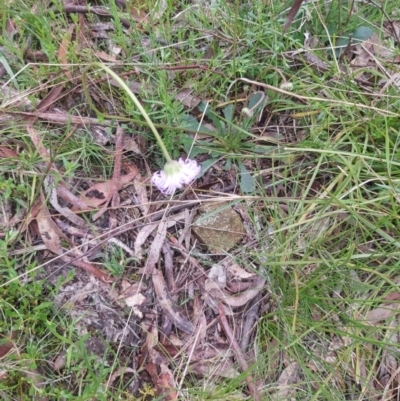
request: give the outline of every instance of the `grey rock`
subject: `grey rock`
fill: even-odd
[[[213,203],[211,204],[206,204],[200,207],[193,223],[192,230],[200,242],[212,252],[227,252],[240,242],[246,234],[244,226],[240,217],[227,203]]]

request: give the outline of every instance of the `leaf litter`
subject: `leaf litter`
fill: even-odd
[[[230,344],[224,341],[222,331],[218,336],[219,342],[210,347],[209,320],[213,331],[217,330],[218,306],[232,317],[232,311],[245,305],[264,289],[265,280],[255,279],[258,275],[234,264],[219,265],[219,274],[208,279],[201,262],[188,255],[194,276],[189,275],[183,280],[175,281],[176,267],[171,264],[167,282],[164,277],[161,254],[163,247],[169,246],[171,256],[175,253],[186,255],[184,245],[174,241],[167,234],[169,229],[186,224],[184,239],[191,235],[187,211],[169,214],[168,208],[164,210],[162,219],[154,222],[148,221],[149,207],[142,208],[143,202],[148,203],[146,187],[141,177],[135,189],[138,204],[135,208],[142,217],[125,229],[130,232],[137,226],[134,247],[137,260],[144,259],[143,268],[137,270],[142,278],[136,283],[125,280],[114,288],[108,284],[115,281],[111,274],[97,267],[96,256],[103,243],[109,243],[113,236],[112,231],[123,233],[124,229],[118,226],[118,208],[114,202],[126,185],[131,185],[138,175],[138,169],[130,162],[122,160],[122,146],[123,130],[118,126],[115,134],[114,171],[112,179],[93,184],[79,194],[70,190],[70,184],[62,180],[59,169],[45,145],[41,133],[34,128],[34,120],[30,118],[27,130],[43,161],[41,165],[44,190],[40,195],[35,212],[27,222],[27,228],[36,222],[41,239],[47,250],[58,256],[53,263],[56,274],[47,269],[51,281],[71,265],[88,272],[89,276],[76,272],[74,281],[60,289],[55,301],[59,308],[78,321],[75,326],[80,335],[87,335],[90,328],[97,331],[106,342],[115,342],[136,348],[136,365],[144,358],[146,370],[159,394],[164,394],[170,399],[177,399],[177,378],[190,372],[201,376],[210,374],[222,377],[236,377],[240,374],[235,366],[233,354],[228,358],[219,349],[228,349]],[[158,342],[143,348],[142,339],[147,329],[155,324],[152,315],[156,312],[167,325],[158,329],[162,335],[161,344],[168,349],[171,337],[180,338],[180,352],[174,356],[155,348]],[[199,291],[204,294],[206,303],[197,296],[183,310],[177,302],[180,293]],[[231,296],[226,281],[227,274],[232,276],[236,282],[251,280],[241,290],[239,286]],[[206,282],[221,276],[225,277],[225,284],[218,287],[222,294],[216,294],[213,287]],[[172,357],[177,361],[178,355],[183,366],[190,365],[178,374],[169,368]],[[60,371],[64,368],[65,358],[60,354],[55,364],[56,370]],[[204,312],[210,305],[214,311],[207,319]],[[126,304],[132,311],[127,317],[122,311]],[[52,100],[44,108],[50,107],[58,91],[50,94]],[[117,221],[116,225],[110,225],[115,210]],[[58,213],[57,217],[50,212],[47,203]],[[242,369],[246,369],[243,356],[240,350]],[[149,305],[156,300],[157,312]],[[253,381],[248,381],[249,388],[255,391]],[[5,157],[15,156],[5,150]],[[87,215],[92,209],[96,212],[91,217]],[[220,358],[220,366],[216,365],[216,358]],[[120,173],[122,169],[128,172],[124,175]],[[111,230],[111,234],[105,232],[105,228]],[[160,357],[164,362],[156,364]],[[113,381],[120,377],[115,373]],[[185,240],[186,247],[192,242]],[[94,305],[89,308],[82,305]],[[193,337],[199,339],[193,343]]]
[[[188,373],[204,377],[237,378],[241,372],[248,372],[252,362],[250,345],[256,338],[256,323],[269,307],[267,281],[255,266],[240,266],[232,256],[221,260],[221,255],[211,253],[211,268],[207,270],[210,261],[197,256],[190,247],[194,242],[191,231],[192,221],[186,217],[194,205],[184,206],[185,211],[176,213],[167,208],[158,210],[150,201],[154,199],[139,171],[145,171],[123,157],[123,149],[139,155],[144,153],[119,124],[114,132],[100,142],[104,146],[114,139],[114,169],[112,177],[95,183],[75,180],[72,184],[62,179],[62,171],[54,161],[42,135],[34,126],[40,120],[52,124],[88,126],[92,130],[102,126],[114,126],[111,121],[76,115],[54,107],[64,93],[64,85],[55,85],[33,111],[26,95],[9,91],[4,96],[23,109],[9,114],[27,124],[27,131],[42,160],[43,189],[24,222],[20,221],[20,234],[28,228],[34,233],[36,224],[42,243],[46,249],[57,256],[46,273],[54,283],[74,266],[85,271],[77,270],[73,279],[61,288],[55,299],[57,306],[77,322],[75,327],[81,336],[94,331],[108,343],[119,343],[125,353],[130,346],[134,349],[129,366],[114,371],[110,377],[110,384],[129,373],[144,382],[151,381],[159,395],[171,400],[179,399],[182,383]],[[374,67],[381,70],[380,59],[399,64],[399,58],[375,35],[349,48],[345,55],[360,84],[368,83],[369,73],[357,74],[357,68]],[[365,362],[361,361],[361,379],[370,380],[370,389],[380,389],[384,396],[394,393],[399,381],[397,362],[389,352],[385,354],[376,377],[366,374]],[[271,392],[271,399],[289,399],[296,395],[295,385],[301,380],[298,363],[283,357],[283,366],[275,379],[275,390]],[[99,254],[106,251],[113,237],[118,237],[117,245],[123,250],[132,248],[134,257],[124,266],[128,269],[121,281],[105,270]],[[397,325],[398,303],[388,303],[383,306],[372,309],[359,319],[373,326],[392,318],[391,328]],[[58,57],[67,78],[72,82],[75,72],[68,63],[67,52],[75,26],[71,25],[59,48]],[[80,13],[81,28],[88,23],[83,14],[92,13],[106,17],[112,16],[106,8],[64,4],[66,13]],[[202,100],[189,88],[177,92],[176,99],[187,108],[197,107]],[[253,399],[260,399],[260,384],[258,378],[246,375],[247,391]],[[327,64],[312,54],[312,48],[306,48],[304,60],[313,68],[324,70]],[[118,61],[120,52],[113,47],[107,51],[97,51],[96,56],[106,61]],[[0,158],[18,158],[18,153],[6,145],[0,145]],[[90,30],[109,40],[107,31],[115,28],[102,22],[97,30]],[[337,345],[324,359],[329,363],[337,362],[336,350],[344,345],[336,339]],[[121,210],[125,207],[132,212],[130,224],[121,223]],[[132,11],[133,20],[145,24],[149,17],[142,12]],[[269,345],[276,367],[280,359],[277,355],[278,344],[272,340]],[[56,371],[64,369],[65,356],[60,354],[53,365]],[[285,28],[289,27],[302,1],[296,1]],[[386,80],[381,82],[382,86],[394,79],[393,71],[385,67]],[[398,347],[399,337],[389,334],[385,340]],[[40,388],[42,378],[33,369],[30,374]],[[2,349],[4,356],[13,348],[13,342],[6,342]],[[100,347],[107,360],[111,362],[111,354],[107,347]],[[132,83],[138,94],[144,89],[142,83]],[[154,222],[150,217],[160,211],[163,217]],[[131,199],[124,191],[131,185],[134,195]],[[398,35],[398,24],[392,24],[393,35]],[[160,17],[166,8],[162,1],[158,12]],[[257,128],[265,131],[270,122],[263,121],[266,126]],[[123,24],[127,29],[131,24],[124,19]],[[291,118],[281,123],[290,126]],[[212,124],[207,123],[210,130],[216,130]],[[93,348],[93,344],[86,343],[87,349]],[[247,397],[244,393],[238,395],[239,399]],[[126,314],[125,306],[133,309]],[[49,255],[42,252],[43,261]],[[311,229],[309,235],[317,235]],[[229,175],[224,177],[229,184]],[[215,186],[223,193],[221,186]]]

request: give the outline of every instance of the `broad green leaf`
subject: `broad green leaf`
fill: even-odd
[[[251,109],[252,108],[261,100],[264,95],[265,98],[265,95],[261,92],[257,92],[253,94],[252,94],[249,99],[248,101],[248,105],[247,107]],[[261,101],[260,106],[262,103]]]
[[[213,111],[211,110],[207,110],[206,115],[206,116],[210,118],[212,122],[215,126],[217,128],[217,132],[216,133],[222,136],[224,135],[225,127],[225,123],[221,120],[220,116]]]
[[[219,132],[220,134],[223,129],[225,127],[221,125],[222,122],[219,117],[210,107],[209,102],[202,101],[197,107],[202,113],[206,112],[205,113],[206,116],[211,119],[212,122],[216,127]]]
[[[226,162],[223,168],[225,171],[229,171],[231,169],[232,165],[231,157],[230,159],[229,157],[226,161]]]
[[[214,164],[216,160],[212,158],[206,160],[201,163],[201,172],[200,177],[203,176],[206,171]]]
[[[186,153],[190,153],[190,157],[193,158],[200,154],[208,153],[209,149],[207,148],[208,144],[209,143],[205,143],[205,146],[198,146],[202,143],[197,142],[192,146],[193,142],[193,138],[192,138],[188,135],[182,134],[180,137],[180,142],[182,145]]]
[[[346,48],[349,43],[349,41],[361,42],[369,39],[371,36],[373,32],[371,28],[363,26],[357,28],[354,32],[345,34],[337,40],[336,44],[337,48],[335,49],[335,53],[336,57],[339,57],[342,51]]]
[[[232,122],[233,118],[234,106],[234,104],[230,103],[232,104],[228,104],[223,110],[223,113],[225,118],[228,122]]]
[[[356,40],[363,41],[368,40],[371,36],[373,32],[371,28],[363,26],[359,27],[353,32],[352,38]]]
[[[201,113],[205,113],[203,112],[206,110],[206,106],[208,110],[207,104],[208,106],[209,102],[203,101],[201,101],[198,105],[197,107]]]
[[[247,169],[241,160],[237,160],[238,168],[239,166],[240,176],[240,188],[243,193],[250,193],[254,192],[255,188],[255,181],[253,177]]]
[[[214,132],[202,124],[200,127],[200,124],[198,120],[191,115],[189,114],[184,114],[182,120],[183,127],[191,131],[200,133],[201,134],[208,134]]]

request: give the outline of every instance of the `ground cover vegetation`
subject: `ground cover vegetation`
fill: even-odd
[[[400,367],[399,359],[400,153],[399,149],[400,111],[400,17],[397,1],[225,1],[64,1],[0,1],[0,397],[5,400],[392,400],[399,399]],[[196,160],[202,170],[196,179],[173,194],[164,195],[152,182],[152,173],[164,169],[165,157],[144,114],[148,114],[173,160]],[[143,113],[114,77],[92,62],[103,64],[120,77],[139,100]]]

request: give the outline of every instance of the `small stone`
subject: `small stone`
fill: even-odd
[[[216,252],[227,252],[240,242],[246,234],[244,226],[239,215],[226,203],[215,203],[211,204],[206,204],[200,207],[192,227],[193,232],[201,243],[211,251]]]

